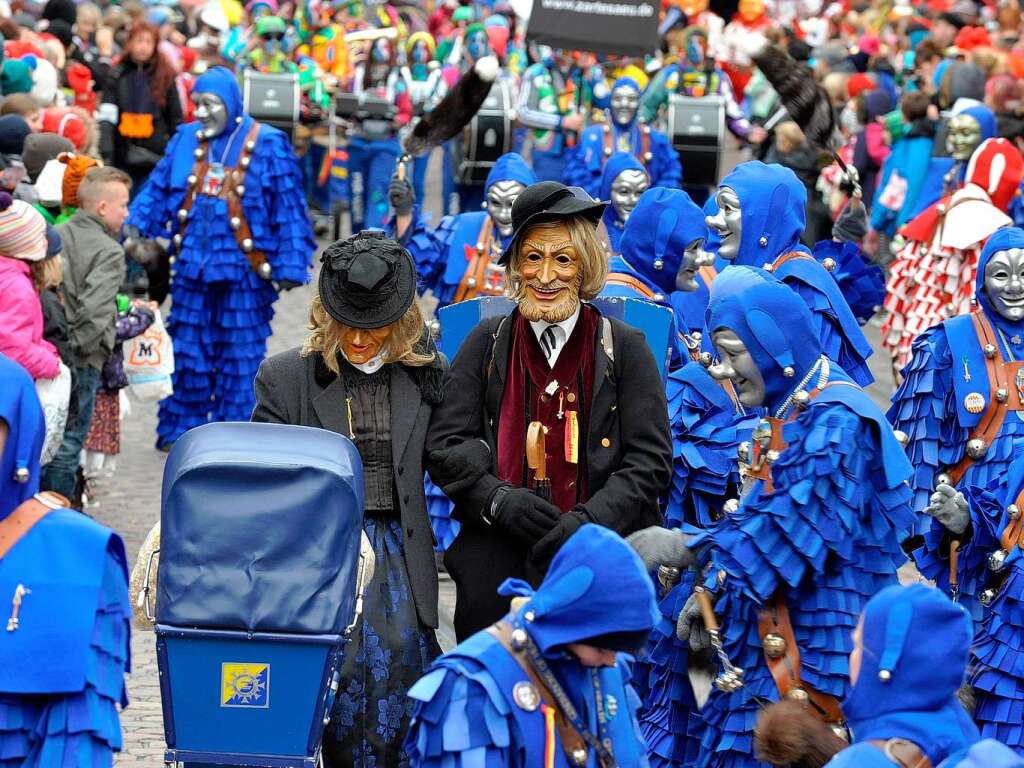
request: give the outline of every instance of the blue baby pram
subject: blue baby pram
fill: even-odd
[[[216,423],[193,429],[176,442],[164,469],[155,627],[168,765],[218,765],[284,768],[318,766],[321,735],[333,701],[344,640],[359,620],[363,589],[372,576],[372,550],[362,546],[363,476],[359,454],[351,442],[338,434],[306,427],[253,423]]]

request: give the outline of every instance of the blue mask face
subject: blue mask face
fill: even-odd
[[[411,53],[411,59],[414,64],[425,64],[430,60],[429,51],[425,43],[420,42],[415,44]]]
[[[379,64],[386,64],[390,62],[390,46],[387,40],[382,39],[375,42],[372,49],[372,62]]]
[[[470,56],[475,60],[485,57],[489,54],[489,44],[485,33],[481,32],[475,32],[466,40],[466,49]]]
[[[706,41],[701,35],[691,35],[687,43],[686,54],[687,61],[692,65],[696,67],[700,66],[705,61],[705,55]]]

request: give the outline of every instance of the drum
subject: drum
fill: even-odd
[[[721,155],[725,137],[725,101],[719,96],[690,97],[679,94],[669,94],[667,130],[673,145],[679,154],[683,169],[684,179],[686,186],[699,186],[714,187],[718,184]]]
[[[393,133],[392,122],[397,110],[388,99],[371,93],[338,93],[335,102],[335,112],[337,116],[358,123],[362,137],[368,140],[383,140],[389,138]]]
[[[301,99],[301,92],[298,73],[266,74],[248,70],[244,71],[243,88],[243,110],[257,120],[281,129],[291,136],[299,120]]]
[[[512,92],[508,81],[499,79],[494,84],[478,112],[464,129],[461,137],[456,140],[453,147],[455,158],[455,177],[458,184],[482,186],[488,175],[498,158],[512,150],[514,119],[514,105]]]

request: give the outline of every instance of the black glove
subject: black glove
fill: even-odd
[[[495,526],[505,531],[531,546],[535,544],[557,525],[562,515],[561,510],[549,501],[545,501],[528,489],[504,486],[496,491],[489,505],[492,511],[489,516]]]
[[[531,559],[536,563],[543,566],[544,571],[561,546],[587,521],[582,511],[575,510],[562,514],[556,525],[541,539],[534,546],[531,551]]]
[[[276,280],[273,284],[276,291],[280,293],[289,291],[303,284],[297,281],[286,279],[282,279],[280,280]]]
[[[842,242],[859,242],[866,236],[868,229],[867,211],[865,207],[858,199],[852,199],[841,212],[833,227],[833,238]]]
[[[402,216],[407,215],[411,212],[415,198],[412,186],[408,180],[400,175],[396,172],[391,178],[388,190],[388,197],[389,203],[397,216]]]
[[[492,464],[490,448],[486,442],[480,439],[470,439],[451,448],[432,451],[429,455],[429,460],[432,480],[450,497],[466,490],[473,485],[484,475],[490,472]]]

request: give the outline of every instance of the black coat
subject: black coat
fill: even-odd
[[[497,587],[508,577],[527,578],[527,547],[486,522],[481,515],[501,482],[496,475],[497,424],[504,392],[513,317],[503,323],[499,317],[484,320],[466,337],[446,377],[444,400],[434,412],[427,440],[427,452],[452,448],[467,441],[482,439],[490,446],[491,470],[461,492],[448,492],[455,504],[455,517],[463,523],[460,534],[446,554],[445,563],[457,586],[455,629],[460,640],[501,618],[508,611],[509,599],[496,594]],[[602,321],[596,329],[593,394],[590,412],[582,422],[587,425],[586,446],[588,499],[584,505],[586,521],[604,525],[624,535],[662,522],[659,500],[670,483],[672,450],[664,386],[653,357],[641,331],[611,319],[613,361],[602,345]],[[451,487],[442,464],[427,460],[432,479],[442,488]]]
[[[102,119],[104,108],[100,108],[100,152],[106,162],[127,171],[134,179],[137,175],[148,173],[161,158],[168,142],[179,124],[183,122],[184,115],[177,88],[173,81],[168,87],[165,96],[165,104],[162,108],[155,104],[149,92],[153,66],[143,67],[125,61],[111,69],[107,77],[102,97],[103,104],[112,104],[117,108],[118,118],[125,112],[146,112],[153,115],[153,135],[147,139],[129,139],[122,136],[117,125]],[[133,164],[128,154],[133,144],[148,154],[149,159]]]
[[[440,394],[440,385],[447,363],[439,354],[432,365],[417,368],[390,363],[391,425],[394,472],[404,543],[403,551],[417,613],[423,625],[433,628],[438,626],[438,580],[433,548],[435,543],[426,507],[424,488],[423,447],[433,407]],[[346,392],[343,380],[328,369],[318,354],[302,357],[296,348],[273,356],[263,362],[255,380],[256,405],[252,421],[292,424],[327,429],[346,436],[350,434],[345,405]]]

